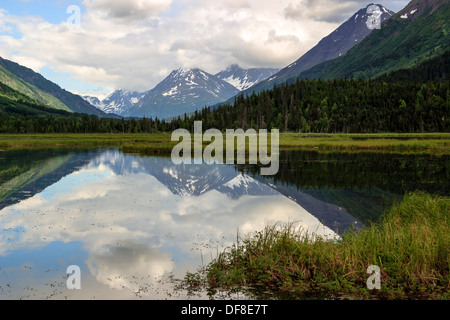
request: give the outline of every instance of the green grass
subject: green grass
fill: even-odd
[[[297,149],[327,151],[347,151],[351,152],[358,151],[393,152],[420,152],[436,154],[448,154],[450,150],[450,133],[420,134],[314,134],[280,133],[280,150],[286,150]],[[125,152],[130,153],[157,154],[170,154],[177,142],[171,142],[171,133],[159,133],[157,134],[66,134],[0,135],[0,148],[29,148],[71,146],[97,147],[102,146],[112,146],[120,148]]]
[[[449,273],[450,261],[450,198],[432,196],[425,193],[408,194],[403,201],[392,208],[379,223],[369,226],[361,231],[350,231],[337,241],[328,241],[320,238],[316,239],[309,237],[294,224],[267,226],[265,230],[244,237],[222,253],[206,267],[206,283],[210,290],[237,287],[241,286],[285,291],[318,296],[325,294],[337,298],[366,299],[450,299]],[[366,269],[371,265],[379,266],[381,270],[381,290],[368,290],[367,285],[368,274]]]
[[[304,134],[286,133],[281,135],[280,142],[280,149],[297,149],[320,150],[361,151],[380,151],[387,152],[392,151],[399,152],[422,152],[431,153],[448,154],[450,150],[450,134],[446,133],[428,134],[398,134],[394,133],[386,134]]]
[[[27,149],[34,148],[63,147],[71,146],[90,147],[109,147],[128,148],[130,152],[134,152],[150,150],[162,150],[169,152],[175,144],[170,143],[170,134],[164,134],[159,134],[72,134],[28,134],[6,135],[0,135],[0,148],[8,149],[13,148]]]
[[[72,112],[66,105],[55,97],[39,89],[33,85],[24,81],[6,69],[2,66],[0,66],[0,82],[28,97],[49,106],[50,107],[59,110],[63,110],[68,112]],[[7,96],[13,99],[15,94]]]

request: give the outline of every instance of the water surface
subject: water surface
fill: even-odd
[[[87,151],[50,150],[0,152],[0,297],[6,299],[190,299],[187,291],[174,289],[187,271],[194,272],[213,258],[225,247],[235,242],[238,234],[244,235],[278,222],[294,222],[306,232],[332,239],[338,238],[348,228],[360,228],[370,221],[376,221],[385,209],[402,196],[405,191],[420,189],[436,193],[448,193],[448,158],[379,155],[321,154],[310,152],[291,152],[283,154],[279,174],[270,178],[258,176],[258,168],[248,166],[204,165],[175,166],[169,158],[143,157],[136,155],[125,155],[114,149],[103,149]],[[79,265],[82,276],[82,290],[69,290],[66,285],[66,268],[71,265]],[[194,297],[207,298],[206,294]]]

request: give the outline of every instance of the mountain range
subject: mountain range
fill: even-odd
[[[171,72],[169,76],[154,88],[145,92],[135,92],[123,90],[116,90],[103,100],[87,96],[81,97],[67,91],[30,69],[0,57],[0,81],[5,89],[0,95],[8,101],[9,108],[19,108],[23,114],[46,114],[52,110],[61,113],[83,113],[96,115],[102,117],[148,117],[169,118],[191,113],[206,106],[212,106],[225,103],[232,103],[237,96],[272,89],[274,85],[299,79],[368,78],[374,78],[399,69],[411,69],[426,61],[441,55],[449,49],[450,39],[448,32],[448,21],[450,21],[450,0],[412,0],[405,8],[396,14],[378,3],[382,24],[380,29],[371,30],[366,24],[369,18],[368,6],[361,9],[296,61],[283,69],[244,69],[236,65],[231,65],[225,70],[213,75],[199,69],[180,68]],[[31,102],[36,102],[38,107],[29,107]]]
[[[215,76],[207,73],[199,69],[180,68],[171,72],[169,76],[161,82],[137,103],[123,114],[124,116],[137,117],[167,118],[193,112],[203,107],[223,101],[235,95],[240,91],[235,87]]]
[[[134,97],[143,96],[137,103],[130,103],[130,99],[126,95],[129,93],[122,91],[116,91],[110,96],[108,101],[97,101],[89,97],[84,97],[105,112],[113,112],[122,116],[131,117],[149,117],[168,118],[185,114],[189,114],[204,107],[222,103],[227,100],[230,104],[239,93],[249,94],[266,90],[291,78],[296,77],[302,72],[322,62],[334,59],[345,54],[353,47],[359,43],[373,31],[366,26],[369,18],[368,8],[371,4],[361,9],[329,35],[323,39],[314,47],[296,61],[282,70],[265,68],[244,69],[235,64],[214,75],[209,74],[199,69],[188,69],[182,68],[175,70],[165,79],[153,89],[144,94],[136,93]],[[377,5],[382,13],[380,18],[383,23],[396,13],[381,5]],[[201,84],[189,79],[202,79]],[[234,87],[234,90],[223,83],[226,82]],[[207,74],[207,79],[203,76]]]
[[[104,112],[133,117],[151,116],[160,118],[179,115],[177,112],[170,112],[170,109],[174,108],[179,110],[183,113],[189,113],[205,106],[221,102],[233,96],[241,91],[262,81],[279,71],[279,69],[267,68],[257,68],[245,69],[235,64],[228,67],[224,70],[214,75],[208,73],[199,69],[194,69],[182,68],[172,71],[170,75],[154,88],[145,92],[132,92],[125,90],[117,90],[101,101],[97,97],[85,96],[83,98],[90,103]],[[199,79],[204,78],[198,83],[189,79]],[[172,92],[170,90],[176,87]]]
[[[115,90],[104,99],[100,101],[97,97],[83,96],[83,98],[97,108],[106,113],[111,113],[121,115],[130,109],[135,104],[141,100],[149,92],[142,92],[123,90]]]

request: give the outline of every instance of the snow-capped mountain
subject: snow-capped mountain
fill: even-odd
[[[120,90],[116,90],[108,96],[102,101],[103,107],[103,111],[111,113],[115,113],[121,115],[131,108],[135,104],[139,102],[148,92],[143,92]]]
[[[99,109],[107,113],[113,113],[118,115],[122,115],[124,113],[146,95],[150,91],[144,92],[131,91],[123,90],[116,90],[109,95],[102,101],[95,97],[85,96],[83,98]]]
[[[279,69],[265,68],[258,68],[244,69],[237,65],[233,64],[226,69],[216,74],[217,77],[229,83],[238,89],[242,91],[249,88],[254,85],[270,77],[279,71]]]
[[[81,97],[95,107],[101,110],[101,100],[96,97],[89,96],[85,95],[87,96],[83,96]]]
[[[227,82],[215,76],[196,68],[195,69],[181,68],[171,72],[169,76],[160,83],[140,100],[140,101],[123,114],[125,116],[144,117],[142,116],[162,119],[181,115],[193,112],[207,106],[222,102],[239,93],[239,90]]]
[[[272,88],[275,85],[286,81],[289,79],[298,77],[303,72],[323,62],[335,59],[346,54],[352,48],[366,38],[374,29],[369,28],[367,23],[371,14],[368,8],[374,4],[370,4],[366,7],[361,9],[348,19],[329,35],[324,38],[314,47],[293,63],[283,69],[269,78],[252,87],[245,91],[246,94],[249,94]],[[395,13],[381,5],[377,4],[381,13],[381,23],[392,17]]]
[[[221,102],[273,75],[279,69],[263,68],[244,69],[236,65],[231,65],[225,70],[213,75],[198,69],[181,68],[173,71],[170,75],[153,89],[146,92],[119,90],[113,92],[103,100],[90,96],[83,96],[83,99],[107,114],[113,113],[122,116],[164,118],[190,113],[198,109]]]

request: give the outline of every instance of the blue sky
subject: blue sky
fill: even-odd
[[[20,16],[37,16],[42,18],[53,24],[58,24],[67,20],[68,14],[67,16],[66,10],[69,5],[78,5],[82,10],[86,8],[82,4],[82,0],[13,0],[2,0],[0,6],[2,8],[6,9],[10,14]]]
[[[182,67],[197,67],[214,74],[235,63],[245,67],[284,67],[296,60],[359,9],[368,5],[372,1],[297,0],[180,0],[2,0],[0,4],[0,56],[31,68],[62,87],[73,92],[103,97],[115,89],[145,91],[151,89],[173,70]],[[68,28],[67,21],[70,15],[66,9],[71,5],[77,5],[81,11],[81,24],[79,29]],[[409,1],[405,0],[381,1],[389,9],[399,12]],[[295,9],[295,14],[287,11]]]
[[[2,0],[0,7],[7,10],[8,14],[21,17],[39,17],[52,24],[60,24],[66,22],[70,14],[67,13],[67,8],[71,5],[78,5],[83,15],[86,7],[82,4],[82,0],[7,0]],[[55,72],[50,65],[47,65],[39,70],[38,70],[42,75],[63,87],[82,92],[95,90],[97,86],[85,82],[80,79],[73,78],[70,73],[60,72]],[[8,34],[17,39],[23,38],[23,33],[17,32],[17,28],[14,27],[14,32]]]

